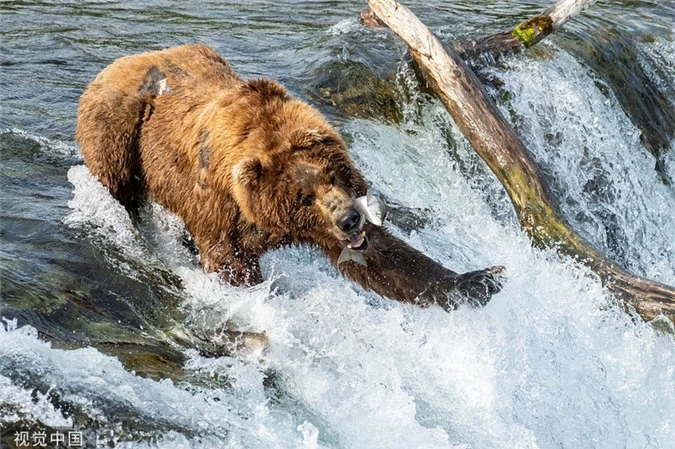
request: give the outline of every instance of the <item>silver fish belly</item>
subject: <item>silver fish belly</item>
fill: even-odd
[[[365,220],[377,226],[382,226],[387,214],[386,204],[378,198],[372,195],[370,191],[368,191],[366,196],[360,197],[354,200],[355,208],[361,213],[362,219],[361,226],[363,226]]]

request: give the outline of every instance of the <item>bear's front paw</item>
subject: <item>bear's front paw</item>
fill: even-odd
[[[470,272],[458,276],[456,280],[456,287],[458,292],[465,297],[468,303],[474,306],[484,306],[488,303],[492,296],[501,290],[504,278],[505,267],[501,266],[495,266],[484,269]]]

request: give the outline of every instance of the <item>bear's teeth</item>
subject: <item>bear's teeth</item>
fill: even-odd
[[[349,242],[347,246],[352,249],[360,247],[363,243],[364,241],[364,233],[359,234],[351,236],[349,239]]]

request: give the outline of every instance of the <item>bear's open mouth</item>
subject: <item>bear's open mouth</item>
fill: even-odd
[[[346,239],[342,240],[343,246],[344,246],[352,250],[359,251],[365,251],[368,247],[368,241],[365,232],[361,232],[352,234]]]

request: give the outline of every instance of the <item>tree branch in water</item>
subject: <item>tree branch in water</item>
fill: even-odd
[[[475,59],[481,56],[496,59],[505,54],[517,52],[524,48],[532,47],[554,31],[561,27],[572,18],[595,3],[598,0],[559,0],[540,14],[529,19],[517,25],[513,29],[478,39],[473,42],[461,43],[457,45],[455,51],[465,59]],[[361,23],[372,28],[387,27],[387,21],[379,18],[372,8],[367,8],[360,12]]]

